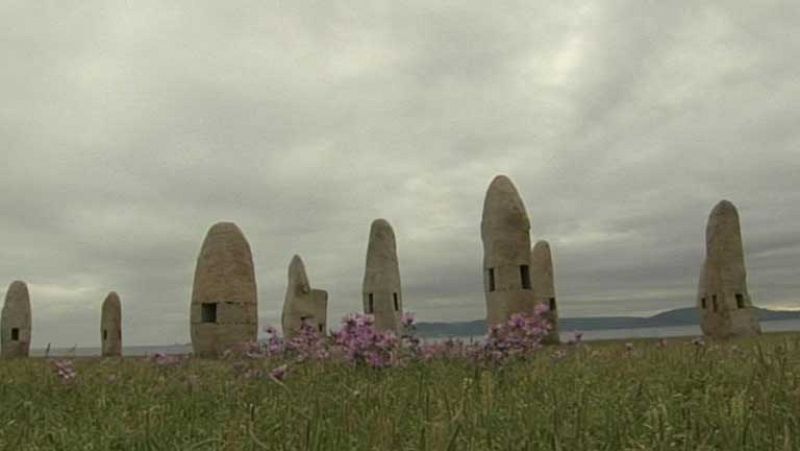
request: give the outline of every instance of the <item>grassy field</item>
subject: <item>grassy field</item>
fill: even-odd
[[[672,340],[663,348],[654,341],[638,340],[631,347],[619,342],[545,348],[534,359],[491,369],[457,361],[418,362],[403,368],[376,370],[331,363],[290,363],[284,384],[263,375],[279,364],[268,360],[210,360],[188,359],[176,365],[159,365],[144,359],[75,359],[76,379],[65,383],[55,374],[52,360],[32,359],[0,362],[0,449],[17,450],[49,449],[123,449],[338,450],[357,449],[504,450],[511,449],[604,450],[800,449],[800,335],[778,334],[751,340],[699,346],[688,340]]]

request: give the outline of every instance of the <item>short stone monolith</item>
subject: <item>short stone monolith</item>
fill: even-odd
[[[26,283],[21,281],[13,281],[6,292],[5,300],[0,319],[0,335],[1,341],[0,345],[2,357],[7,358],[27,357],[29,353],[31,340],[31,309],[29,292]]]
[[[312,289],[307,276],[304,264],[300,256],[296,255],[291,260],[288,271],[288,282],[282,314],[282,325],[284,337],[290,339],[296,336],[304,322],[312,327],[321,335],[325,334],[327,323],[327,308],[328,294],[325,290]]]
[[[556,299],[554,279],[554,273],[551,250],[548,241],[541,240],[536,242],[531,252],[531,269],[535,303],[548,306],[548,310],[545,317],[551,326],[550,332],[541,340],[545,344],[558,344],[560,341],[559,335],[558,314],[558,308]]]
[[[113,291],[107,295],[102,305],[101,322],[101,344],[102,356],[107,357],[118,357],[122,355],[121,301],[117,293]]]
[[[487,306],[487,327],[506,321],[512,314],[533,312],[534,304],[534,294],[530,272],[531,245],[530,240],[530,222],[524,204],[511,180],[507,176],[499,175],[493,179],[487,191],[483,208],[481,227],[484,254],[483,265],[484,288]]]
[[[258,318],[256,281],[251,250],[246,238],[236,224],[229,222],[220,222],[210,228],[205,238],[197,261],[190,310],[191,336],[194,354],[201,357],[214,357],[257,339]]]
[[[364,312],[374,316],[374,325],[376,329],[393,331],[399,334],[403,311],[403,301],[401,289],[400,274],[395,235],[390,224],[385,219],[376,219],[371,225],[366,259],[366,263],[362,294]]]
[[[706,257],[702,268],[698,286],[697,303],[701,318],[701,328],[705,336],[718,339],[752,336],[762,333],[747,287],[745,264],[739,217],[736,207],[730,201],[724,200],[716,205],[709,216],[706,231]]]

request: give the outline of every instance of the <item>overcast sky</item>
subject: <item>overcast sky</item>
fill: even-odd
[[[120,292],[126,345],[189,342],[188,312],[196,257],[208,227],[225,219],[239,224],[253,249],[262,324],[278,324],[292,254],[303,256],[312,286],[330,291],[329,323],[358,308],[370,222],[385,217],[396,232],[406,308],[421,321],[478,319],[485,315],[481,270],[480,218],[485,191],[495,174],[508,174],[520,191],[532,221],[532,237],[552,243],[561,316],[642,315],[692,305],[704,252],[704,226],[711,208],[723,198],[733,201],[741,216],[750,291],[756,306],[800,309],[800,5],[795,1],[520,1],[516,2],[280,1],[0,1],[0,246],[0,295],[17,278],[28,282],[32,298],[34,346],[97,346],[100,306],[108,290]]]

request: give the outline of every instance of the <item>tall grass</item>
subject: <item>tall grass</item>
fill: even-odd
[[[475,365],[465,360],[439,360],[380,370],[331,362],[290,363],[283,384],[267,376],[279,363],[268,359],[214,360],[187,359],[176,365],[159,365],[144,359],[75,359],[76,378],[64,383],[55,372],[53,362],[43,359],[0,361],[0,449],[19,450],[48,449],[141,449],[322,450],[371,449],[476,450],[508,449],[605,450],[800,449],[800,339],[794,335],[773,335],[750,340],[700,346],[683,339],[659,348],[654,341],[636,341],[631,348],[621,343],[591,344],[545,348],[533,358],[496,367]]]

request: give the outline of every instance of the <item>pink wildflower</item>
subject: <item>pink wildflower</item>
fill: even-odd
[[[285,380],[287,373],[287,364],[282,365],[275,368],[269,373],[269,377],[275,381],[281,383]]]

